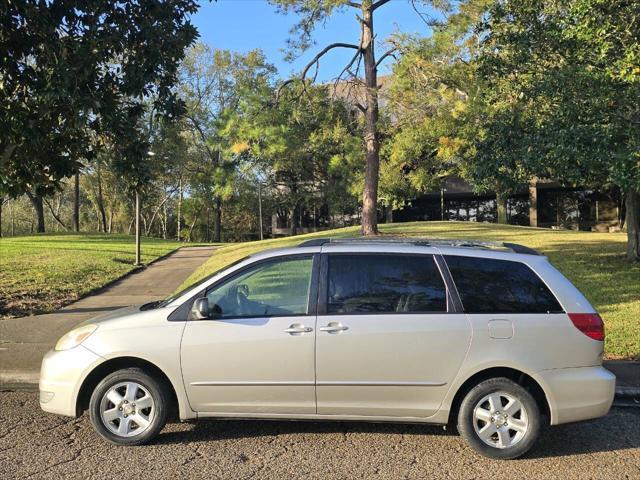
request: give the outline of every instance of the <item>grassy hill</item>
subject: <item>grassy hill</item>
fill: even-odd
[[[47,234],[34,236],[0,238],[0,316],[19,316],[52,311],[122,276],[135,268],[135,237],[126,235],[104,234]],[[140,260],[146,264],[178,248],[181,244],[177,242],[144,237]]]
[[[640,263],[630,264],[624,257],[626,235],[622,233],[611,234],[607,233],[563,231],[525,227],[463,222],[417,222],[381,225],[381,234],[386,235],[413,236],[425,237],[506,241],[519,243],[536,249],[548,256],[552,263],[578,287],[599,311],[605,320],[607,333],[605,349],[608,358],[640,358]],[[295,245],[304,240],[324,236],[341,237],[357,235],[358,229],[353,227],[294,237],[228,245],[220,249],[185,282],[186,286],[242,257],[265,249]]]

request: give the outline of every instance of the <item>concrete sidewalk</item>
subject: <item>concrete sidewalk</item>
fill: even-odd
[[[55,313],[26,317],[0,320],[0,385],[21,383],[34,384],[38,383],[40,364],[44,353],[52,348],[60,337],[80,322],[111,310],[162,299],[174,292],[191,273],[211,256],[216,247],[184,247],[166,257],[151,264],[147,267],[130,274],[93,294],[77,301]]]

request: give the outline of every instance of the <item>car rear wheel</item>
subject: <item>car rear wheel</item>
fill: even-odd
[[[166,423],[169,400],[164,386],[154,378],[136,367],[117,371],[109,375],[98,384],[91,397],[89,408],[91,421],[98,434],[109,442],[119,445],[139,445],[151,441],[160,431]]]
[[[493,378],[480,383],[470,390],[462,401],[458,415],[458,430],[464,439],[479,453],[492,459],[512,459],[524,455],[535,443],[540,433],[541,421],[538,405],[532,395],[520,385],[506,378]]]

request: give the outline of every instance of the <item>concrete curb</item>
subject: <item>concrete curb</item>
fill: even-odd
[[[640,403],[640,387],[616,387],[616,397],[625,398],[636,398]]]
[[[39,372],[0,372],[0,389],[27,388],[38,386],[40,374]]]

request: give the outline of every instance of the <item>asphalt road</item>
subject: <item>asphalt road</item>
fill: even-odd
[[[525,459],[505,462],[487,460],[474,454],[457,435],[445,432],[441,428],[412,425],[243,421],[211,421],[194,424],[172,424],[167,426],[154,445],[128,448],[115,447],[101,441],[93,431],[86,415],[78,419],[69,419],[43,413],[39,410],[36,391],[0,392],[0,479],[29,478],[138,479],[223,478],[227,479],[294,478],[368,478],[383,479],[419,478],[564,479],[581,478],[640,479],[640,408],[614,408],[606,418],[591,422],[556,427],[545,430],[538,445]]]

